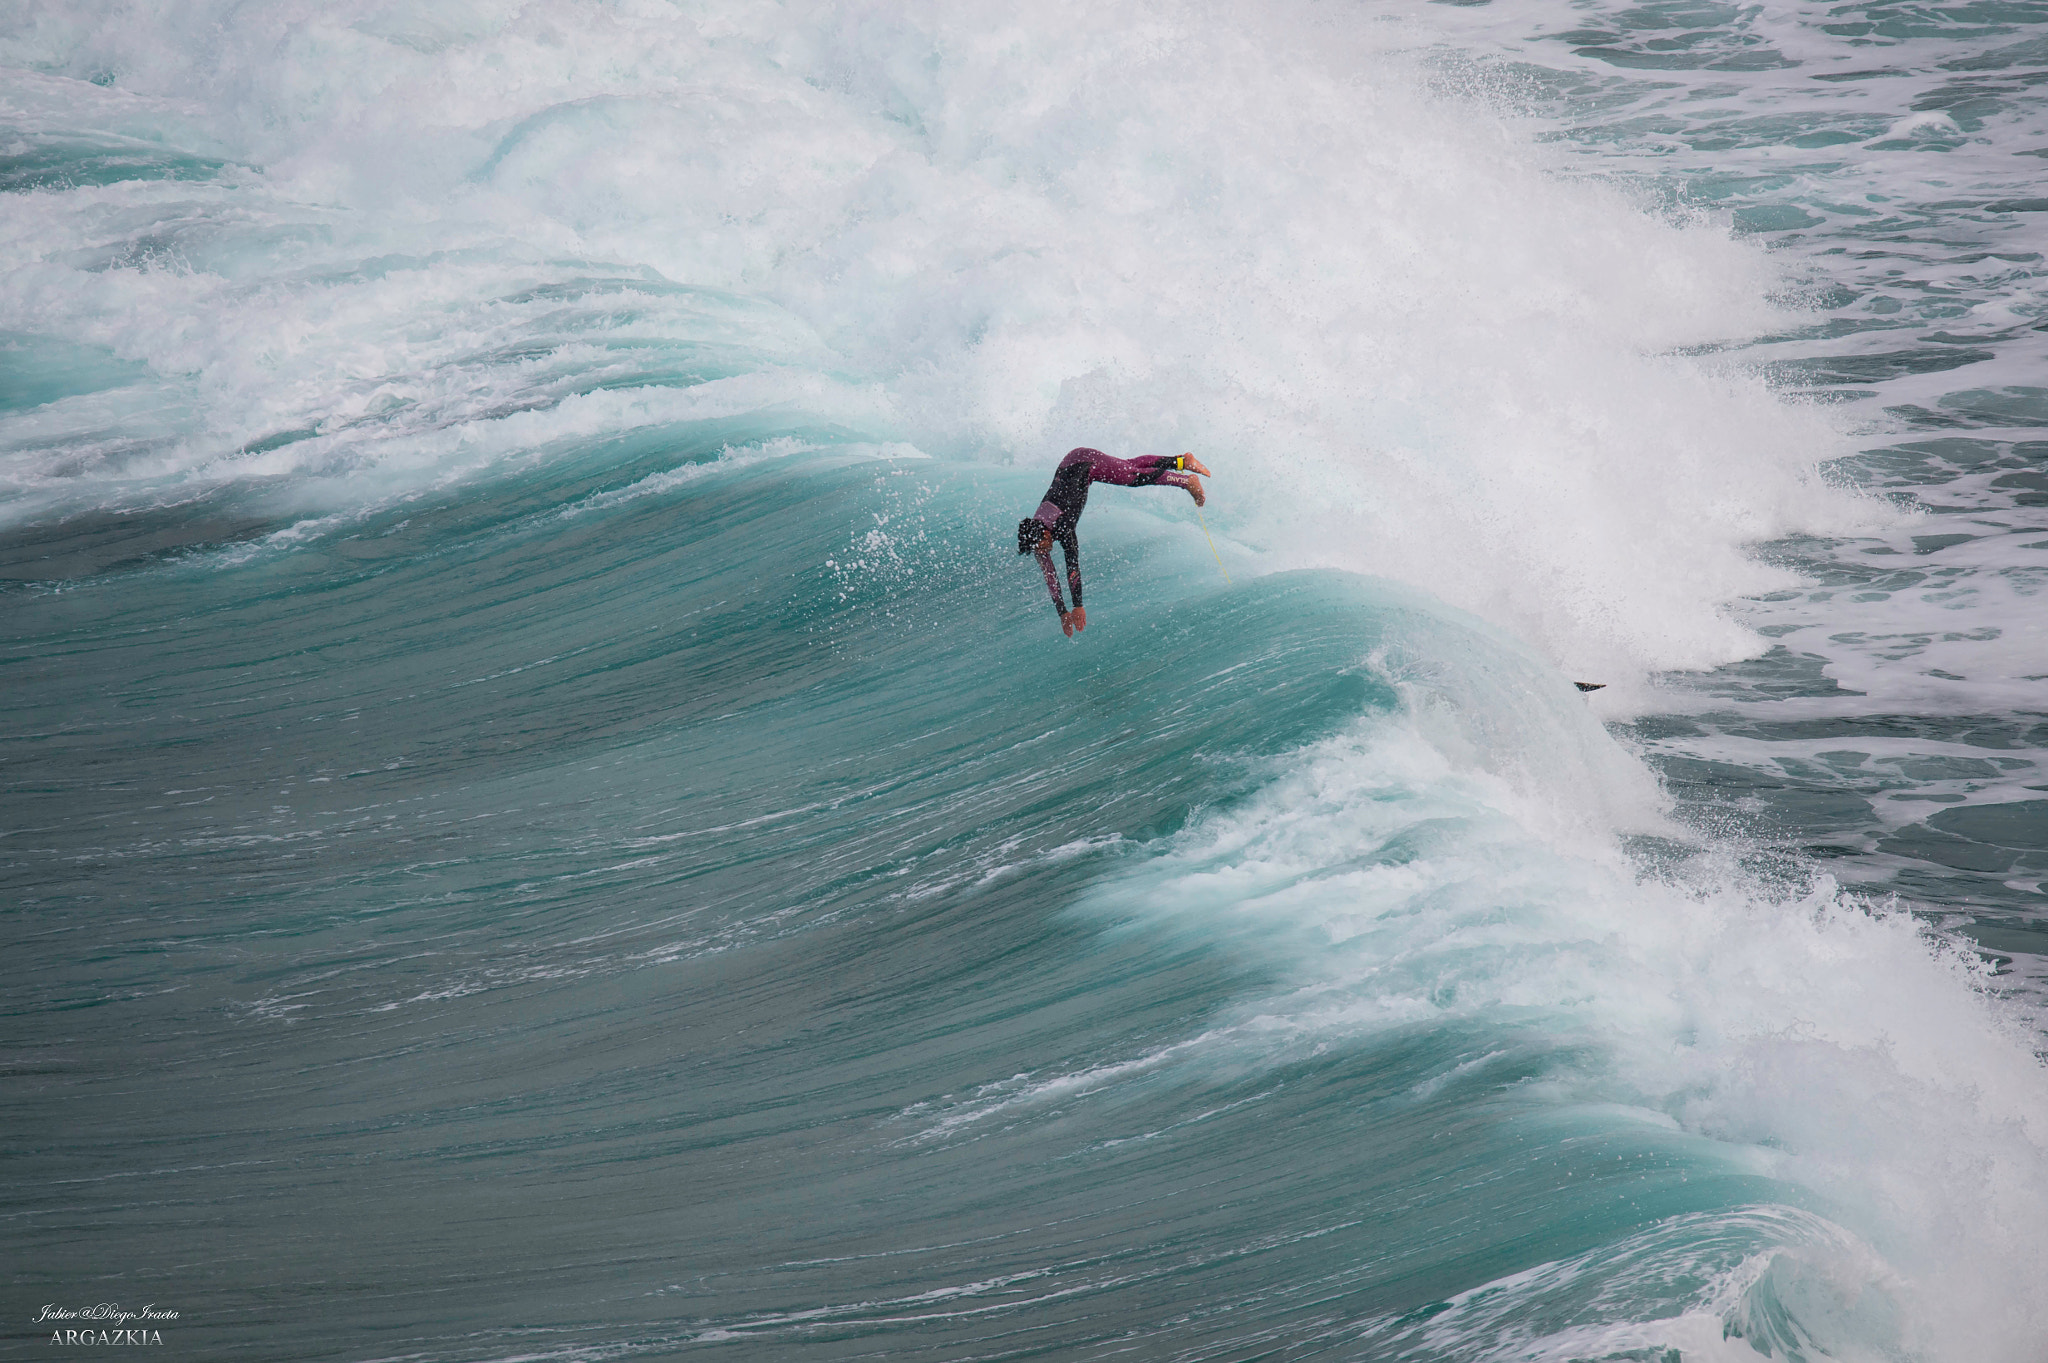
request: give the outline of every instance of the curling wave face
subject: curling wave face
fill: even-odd
[[[1849,410],[1788,399],[1772,348],[1865,332],[1811,324],[1829,247],[1785,238],[1776,257],[1662,194],[1642,140],[1672,133],[1588,115],[1694,80],[1702,126],[1774,95],[1740,16],[1680,47],[1707,57],[1635,85],[1629,48],[1465,9],[1421,22],[1315,9],[369,4],[29,6],[5,30],[0,538],[11,672],[8,938],[23,981],[5,1081],[29,1149],[5,1180],[34,1297],[148,1288],[218,1357],[630,1358],[715,1346],[758,1357],[1316,1353],[1383,1358],[2028,1359],[2048,1329],[2031,1271],[2048,1248],[2048,1092],[2029,1019],[1967,942],[1839,887],[1886,871],[1872,846],[1831,876],[1762,855],[1756,826],[1700,830],[1791,757],[1756,727],[1784,628],[1835,619],[1813,575],[1922,527],[1869,488]],[[1004,541],[1074,444],[1134,453],[1196,448],[1217,471],[1210,511],[1238,585],[1226,588],[1179,502],[1103,497],[1089,516],[1091,630],[1069,646]],[[1676,804],[1568,683],[1579,674],[1665,773],[1710,772]],[[2034,755],[2015,743],[1955,804],[2012,808]],[[1857,37],[1791,25],[1783,61],[1821,63]],[[2008,17],[1968,41],[1972,61],[2026,37]],[[1813,685],[1816,724],[1865,716]],[[1665,670],[1717,668],[1693,690],[1652,683]],[[1962,59],[1916,34],[1901,61]],[[2034,345],[2015,319],[1980,349]]]

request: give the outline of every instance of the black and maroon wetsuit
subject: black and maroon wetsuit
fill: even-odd
[[[1076,448],[1064,457],[1034,518],[1050,529],[1063,550],[1067,568],[1067,582],[1075,610],[1083,605],[1076,523],[1085,507],[1092,482],[1103,482],[1126,486],[1169,485],[1186,489],[1194,485],[1196,475],[1182,467],[1180,456],[1146,456],[1129,460],[1112,457],[1094,449]],[[1066,613],[1049,548],[1039,548],[1037,557],[1056,610]]]

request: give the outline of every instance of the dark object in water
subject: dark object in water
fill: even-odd
[[[1574,682],[1574,684],[1580,692],[1589,692],[1604,689],[1606,684],[1600,683]]]

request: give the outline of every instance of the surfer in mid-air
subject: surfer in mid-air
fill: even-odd
[[[1017,548],[1019,554],[1035,553],[1064,631],[1069,637],[1086,628],[1076,524],[1085,507],[1091,483],[1103,482],[1126,486],[1165,484],[1186,489],[1200,507],[1207,499],[1198,475],[1208,476],[1211,472],[1190,454],[1119,459],[1090,448],[1075,448],[1064,457],[1035,516],[1019,522]],[[1064,552],[1072,610],[1064,602],[1050,552],[1056,540]]]

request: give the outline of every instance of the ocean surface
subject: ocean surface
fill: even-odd
[[[228,1360],[1460,1360],[1532,1363],[2042,1363],[2048,1349],[2048,6],[2032,3],[863,3],[616,0],[16,0],[0,8],[0,1218],[7,1356],[39,1356],[78,1327],[151,1329],[168,1357]],[[1195,453],[1214,469],[1204,524],[1172,489],[1098,489],[1083,527],[1090,626],[1066,640],[1013,530],[1070,447]]]

